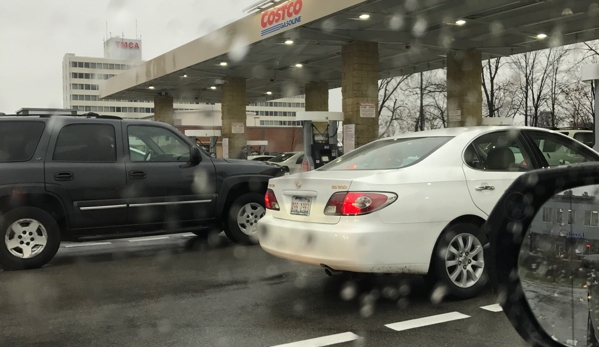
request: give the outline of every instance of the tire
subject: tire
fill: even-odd
[[[434,273],[425,276],[426,282],[431,283],[434,275],[438,283],[445,286],[448,294],[460,299],[467,299],[477,296],[484,288],[487,282],[484,254],[484,235],[479,227],[468,223],[458,223],[451,226],[443,232],[438,241],[433,254],[433,263],[431,267]]]
[[[247,193],[238,197],[233,203],[230,208],[225,222],[224,229],[225,233],[230,240],[236,243],[248,245],[258,244],[258,236],[256,222],[263,217],[266,211],[264,204],[264,195],[257,193]]]
[[[19,207],[8,212],[0,217],[0,264],[6,270],[16,270],[40,268],[51,260],[55,255],[59,249],[61,236],[58,225],[52,216],[44,210],[33,207]]]

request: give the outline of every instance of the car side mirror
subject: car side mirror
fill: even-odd
[[[190,164],[196,166],[194,165],[198,165],[202,160],[202,157],[200,148],[196,146],[193,146],[191,152]]]
[[[489,236],[489,250],[485,254],[491,282],[498,295],[498,300],[504,312],[516,330],[532,346],[599,346],[599,164],[586,164],[552,169],[532,171],[521,176],[507,189],[494,208],[484,226],[484,230]]]

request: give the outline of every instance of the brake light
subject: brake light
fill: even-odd
[[[363,215],[386,207],[397,199],[397,195],[390,193],[358,192],[342,192],[333,194],[326,205],[324,213],[327,215]]]
[[[280,208],[278,202],[274,193],[275,192],[270,189],[268,189],[265,195],[265,205],[266,209],[276,210],[280,210]]]

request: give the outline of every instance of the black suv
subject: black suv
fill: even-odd
[[[84,116],[0,116],[0,264],[6,269],[40,268],[54,257],[62,240],[74,241],[188,231],[201,235],[211,230],[223,230],[232,241],[245,244],[257,243],[254,237],[256,221],[264,215],[264,195],[270,178],[284,174],[280,168],[261,162],[212,158],[172,126],[163,123],[144,120],[127,120],[116,117],[89,114]]]

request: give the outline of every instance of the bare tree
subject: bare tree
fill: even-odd
[[[556,127],[558,123],[557,114],[557,110],[559,101],[563,96],[562,94],[564,77],[561,73],[563,64],[570,52],[568,48],[560,47],[558,48],[553,48],[549,49],[548,58],[546,65],[549,69],[548,104],[550,115],[550,119],[549,126]]]
[[[547,99],[547,85],[550,73],[550,62],[555,54],[553,51],[549,50],[545,52],[538,51],[520,54],[512,57],[511,62],[517,74],[522,95],[524,108],[523,111],[525,119],[525,125],[538,126],[538,123],[541,110]]]
[[[486,103],[486,107],[488,111],[488,117],[497,117],[498,108],[502,107],[497,102],[497,75],[500,69],[503,65],[499,56],[498,58],[492,59],[487,60],[483,65],[482,78],[482,85],[485,96]]]
[[[410,75],[406,75],[397,77],[384,79],[380,82],[378,91],[379,95],[378,115],[379,117],[379,137],[389,136],[388,135],[393,123],[397,120],[400,115],[399,109],[400,105],[398,97],[398,90],[405,81],[410,78]]]

